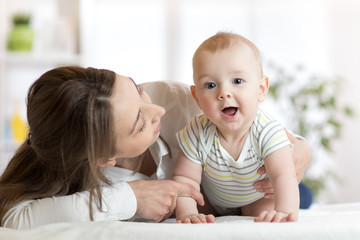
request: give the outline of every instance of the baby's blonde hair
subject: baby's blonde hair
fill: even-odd
[[[205,40],[197,49],[194,54],[192,62],[194,69],[194,63],[199,54],[204,51],[208,51],[212,53],[216,52],[216,51],[225,49],[233,45],[234,44],[240,43],[244,43],[249,46],[253,53],[259,65],[261,77],[263,74],[262,63],[260,53],[256,45],[246,38],[238,34],[227,32],[218,32],[218,33]]]

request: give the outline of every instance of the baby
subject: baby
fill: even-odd
[[[297,221],[299,206],[299,193],[294,164],[292,159],[291,146],[284,129],[281,124],[259,108],[258,103],[264,101],[268,91],[269,85],[268,77],[264,76],[259,52],[256,46],[249,40],[239,35],[230,33],[218,33],[202,43],[196,51],[193,57],[193,76],[195,85],[190,87],[192,94],[199,107],[203,110],[204,114],[196,117],[182,130],[176,134],[181,149],[174,173],[174,181],[189,183],[200,189],[200,183],[209,201],[219,215],[241,215],[256,216],[254,221],[265,222]],[[199,214],[195,200],[189,197],[179,197],[177,201],[176,216],[178,223],[199,223],[214,222],[214,215]],[[265,177],[256,173],[263,164],[266,168],[267,176],[271,181],[274,191],[274,199],[264,198],[264,194],[257,192],[253,185],[257,181]]]

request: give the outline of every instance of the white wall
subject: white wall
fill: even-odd
[[[360,2],[356,0],[349,0],[343,1],[331,0],[330,3],[331,8],[329,20],[331,28],[329,39],[330,45],[330,54],[331,67],[334,73],[341,75],[346,80],[341,87],[343,88],[342,101],[351,104],[355,109],[357,116],[351,121],[346,121],[344,131],[343,138],[337,143],[336,152],[337,167],[342,184],[337,188],[332,191],[330,196],[333,201],[343,202],[360,201],[360,190],[358,184],[358,176],[360,169],[360,157],[358,151],[359,146],[360,126],[359,122],[360,112],[360,97],[359,93],[360,89],[360,80],[359,82],[360,71]]]
[[[143,82],[158,79],[166,80],[166,62],[167,38],[166,31],[167,27],[166,10],[166,6],[163,1],[155,1],[137,0],[133,1],[91,0],[85,0],[81,2],[80,30],[81,28],[81,49],[84,65],[111,69],[123,75],[131,76],[138,82]]]
[[[270,1],[262,0],[245,1],[227,0],[222,1],[218,0],[154,0],[150,1],[140,0],[107,1],[95,0],[85,0],[82,9],[82,42],[85,64],[102,66],[117,70],[121,73],[131,74],[139,76],[138,81],[159,80],[172,80],[192,83],[191,59],[194,51],[202,41],[219,31],[234,31],[247,37],[257,44],[261,51],[265,60],[273,60],[286,67],[292,67],[296,64],[305,64],[309,69],[324,72],[329,70],[329,22],[328,18],[329,4],[324,0],[303,1],[297,0],[274,0]]]

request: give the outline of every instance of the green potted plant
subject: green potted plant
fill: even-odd
[[[325,182],[331,178],[336,179],[333,169],[329,166],[334,153],[333,148],[334,142],[340,138],[344,119],[353,117],[354,113],[351,107],[345,105],[341,105],[338,98],[341,93],[340,84],[346,82],[340,77],[329,77],[313,75],[308,74],[302,66],[297,66],[293,74],[271,62],[268,66],[270,73],[274,74],[271,78],[271,85],[269,91],[270,101],[276,104],[276,107],[286,119],[287,127],[296,133],[306,138],[313,150],[313,159],[309,170],[323,160],[319,171],[314,174],[305,174],[304,182],[312,191],[316,198],[323,189],[325,189]]]
[[[7,44],[7,48],[9,51],[24,52],[30,52],[32,48],[33,43],[34,33],[30,25],[31,17],[29,14],[22,13],[18,13],[13,16],[12,20],[13,24],[13,28],[9,34]]]

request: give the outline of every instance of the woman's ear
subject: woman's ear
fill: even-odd
[[[110,158],[106,159],[102,159],[98,160],[97,165],[98,168],[113,167],[114,167],[116,163],[116,159],[114,158]]]
[[[259,94],[258,101],[260,102],[264,101],[265,98],[268,92],[269,86],[269,80],[267,76],[263,76],[260,83],[259,90]]]

